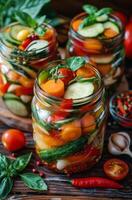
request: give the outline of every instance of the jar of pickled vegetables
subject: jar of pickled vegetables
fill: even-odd
[[[35,85],[34,91],[35,95],[32,101],[32,110],[33,138],[35,142],[36,151],[43,163],[49,168],[58,172],[67,173],[74,173],[86,170],[94,165],[101,157],[103,146],[107,108],[105,102],[105,93],[99,72],[82,57],[72,57],[65,60],[61,60],[49,63],[46,68],[39,73]]]
[[[31,108],[30,108],[33,91],[34,80],[35,80],[38,70],[44,67],[45,64],[50,61],[57,58],[57,46],[56,33],[54,29],[49,25],[44,23],[37,28],[41,30],[41,36],[38,30],[36,33],[36,29],[23,25],[19,23],[13,23],[2,30],[0,34],[0,94],[3,98],[6,105],[9,110],[16,115],[23,117],[26,117],[30,115]]]
[[[122,24],[119,18],[118,18],[112,14],[112,8],[104,8],[99,10],[95,7],[92,11],[93,6],[85,5],[84,7],[85,13],[80,14],[73,19],[70,26],[69,35],[69,40],[67,46],[67,50],[68,56],[86,56],[90,63],[93,63],[96,68],[100,71],[103,77],[104,83],[107,88],[114,84],[120,81],[124,71],[124,56],[125,56],[124,52],[123,41],[124,29]]]

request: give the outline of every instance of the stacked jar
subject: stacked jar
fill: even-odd
[[[79,64],[82,58],[76,57],[49,63],[44,70],[39,73],[35,85],[35,95],[32,102],[33,126],[33,136],[35,143],[37,153],[46,166],[58,172],[69,173],[74,173],[86,170],[93,166],[101,157],[103,146],[106,121],[106,111],[104,87],[99,72],[93,66],[88,63],[81,62],[80,67]]]
[[[9,110],[16,115],[23,117],[30,116],[31,111],[30,107],[33,94],[33,89],[34,81],[36,77],[39,70],[44,67],[46,63],[55,59],[58,57],[57,49],[57,45],[56,32],[50,25],[44,23],[40,26],[43,31],[43,34],[37,34],[33,28],[23,25],[19,23],[13,23],[3,29],[0,34],[0,94],[3,98],[4,102]]]
[[[120,81],[124,71],[124,58],[125,56],[123,44],[124,29],[122,24],[119,18],[118,18],[112,14],[103,14],[100,16],[96,17],[91,25],[85,26],[83,28],[82,24],[85,25],[88,15],[87,13],[81,13],[73,19],[70,26],[69,35],[69,40],[67,46],[67,50],[68,56],[86,56],[89,61],[90,62],[94,64],[96,68],[100,71],[103,77],[104,82],[105,86],[109,88],[111,86]],[[95,16],[98,13],[96,12]]]

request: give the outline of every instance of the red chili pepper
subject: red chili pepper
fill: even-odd
[[[80,178],[72,179],[71,182],[72,185],[79,188],[105,188],[120,189],[124,187],[120,184],[116,182],[105,178],[99,177],[91,177],[87,178]]]
[[[117,106],[121,113],[124,115],[126,114],[126,111],[124,109],[123,104],[120,98],[118,98],[117,101]]]
[[[10,85],[11,84],[8,83],[4,84],[0,84],[0,92],[3,94],[5,94],[7,91]]]
[[[73,105],[73,103],[72,99],[64,99],[61,103],[57,111],[55,111],[51,118],[51,121],[55,122],[61,120],[65,119],[69,114],[70,113],[66,110],[68,110],[72,109]]]

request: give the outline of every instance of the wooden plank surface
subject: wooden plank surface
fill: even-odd
[[[40,200],[44,197],[46,199],[50,199],[61,196],[64,197],[71,196],[71,199],[82,199],[84,198],[89,199],[93,198],[94,199],[115,199],[113,198],[122,199],[132,199],[132,160],[127,157],[123,157],[124,160],[129,163],[130,169],[129,175],[122,183],[125,187],[125,188],[121,190],[101,189],[77,189],[73,187],[67,183],[60,180],[68,179],[65,175],[59,174],[52,172],[44,167],[39,167],[39,170],[43,170],[45,174],[45,178],[48,185],[48,191],[40,193],[31,190],[26,187],[19,179],[15,181],[13,189],[11,196],[15,194],[15,199],[26,199],[27,196],[30,199],[36,199]],[[95,167],[88,171],[80,174],[74,175],[74,177],[98,176],[102,176],[105,177],[105,176],[102,169],[104,161],[112,157],[108,152],[107,149],[108,138],[111,133],[116,132],[121,130],[123,131],[127,131],[130,135],[132,138],[132,131],[120,127],[113,122],[112,124],[108,123],[106,130],[105,143],[104,150],[102,158],[98,164]],[[30,151],[34,151],[34,146],[32,138],[32,133],[28,132],[25,133],[27,139],[27,143],[26,148],[22,151],[19,153],[25,153]],[[35,152],[31,163],[27,170],[31,170],[31,168],[35,166],[36,155]],[[3,153],[8,154],[3,147],[1,143],[0,144],[0,149],[1,153]],[[7,127],[1,124],[0,129],[0,135]],[[25,197],[21,196],[25,194]],[[36,197],[37,194],[37,199]]]

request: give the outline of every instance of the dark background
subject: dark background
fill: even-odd
[[[114,8],[115,9],[119,10],[124,11],[126,15],[132,15],[132,0],[100,0],[52,0],[52,4],[56,11],[63,15],[69,16],[72,17],[76,14],[80,12],[83,4],[90,4],[95,5],[100,8],[104,6],[109,6]]]

